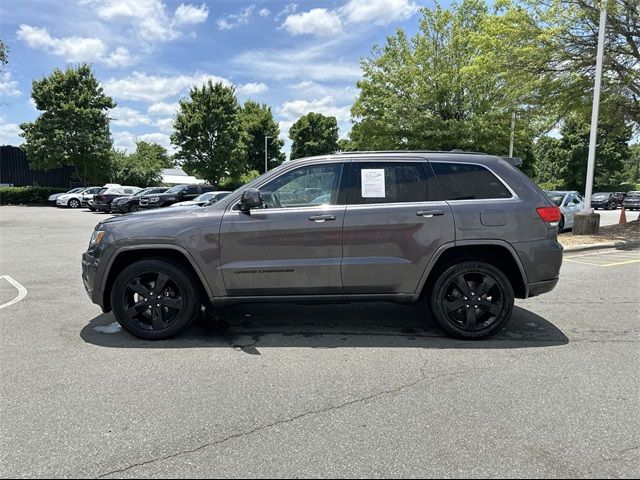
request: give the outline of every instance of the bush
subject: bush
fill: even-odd
[[[60,188],[40,187],[34,186],[27,186],[23,187],[4,187],[0,188],[0,205],[47,205],[48,197],[56,193],[63,193],[69,190],[68,189]]]
[[[549,181],[547,182],[543,182],[538,184],[539,188],[546,191],[561,190],[565,190],[565,185],[563,181]]]

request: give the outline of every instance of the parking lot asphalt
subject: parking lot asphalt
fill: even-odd
[[[362,304],[323,306],[261,305],[233,307],[227,314],[231,329],[222,336],[215,336],[198,324],[176,339],[149,343],[129,336],[114,325],[114,319],[90,302],[82,287],[80,259],[95,224],[107,215],[51,208],[0,207],[0,277],[8,275],[27,290],[23,300],[1,307],[20,293],[0,278],[0,475],[4,477],[364,477],[638,477],[640,469],[640,262],[564,262],[560,285],[549,295],[517,302],[513,319],[502,334],[488,341],[466,342],[448,339],[423,315],[420,307],[388,304]]]

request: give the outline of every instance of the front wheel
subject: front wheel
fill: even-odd
[[[70,199],[67,204],[69,208],[76,209],[80,207],[81,205],[79,200],[75,199]]]
[[[481,261],[466,261],[450,267],[443,272],[434,283],[431,300],[431,309],[438,323],[446,332],[455,337],[465,339],[479,339],[488,337],[500,331],[510,319],[514,304],[514,293],[511,283],[502,271],[491,265]]]
[[[128,211],[129,213],[133,213],[139,211],[140,209],[138,205],[134,204],[129,206]]]
[[[150,259],[136,262],[127,267],[116,277],[111,294],[112,307],[116,319],[126,331],[142,339],[155,340],[169,338],[189,326],[196,317],[201,303],[190,274],[179,265],[159,259]]]

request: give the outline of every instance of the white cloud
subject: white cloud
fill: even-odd
[[[362,77],[358,60],[348,63],[331,58],[332,45],[316,45],[297,49],[283,50],[254,50],[243,52],[232,60],[237,67],[255,78],[269,78],[270,80],[297,79],[320,81],[339,81],[344,80],[353,81]]]
[[[112,78],[105,83],[104,88],[107,94],[117,99],[136,100],[150,102],[159,102],[167,98],[186,93],[187,90],[194,85],[201,85],[205,83],[209,80],[216,82],[220,81],[228,85],[229,81],[221,77],[205,74],[166,76],[160,76],[148,75],[134,71],[131,76],[125,77],[118,79]]]
[[[109,114],[111,121],[114,125],[129,127],[133,127],[141,125],[149,125],[152,123],[149,117],[146,116],[140,112],[132,108],[126,107],[116,107],[110,111]]]
[[[173,103],[157,102],[148,107],[147,113],[153,115],[175,115],[180,105],[177,102]]]
[[[294,3],[290,3],[285,6],[285,8],[276,15],[275,20],[278,21],[282,18],[290,15],[296,12],[298,7],[298,5]]]
[[[159,128],[161,132],[166,133],[171,133],[173,130],[174,119],[172,118],[163,118],[161,119],[160,119],[155,122],[155,126]]]
[[[205,22],[208,17],[208,8],[204,3],[199,7],[189,5],[181,4],[176,10],[174,14],[174,21],[176,25],[191,25]]]
[[[107,56],[107,46],[99,38],[81,37],[70,37],[58,38],[52,37],[46,29],[23,24],[21,24],[17,32],[17,37],[26,42],[31,48],[40,49],[46,52],[62,57],[68,62],[99,62],[107,64],[109,66],[125,66],[131,63],[132,60],[127,49],[122,47],[118,48]]]
[[[145,141],[151,143],[156,143],[166,148],[170,154],[174,153],[174,150],[171,144],[169,135],[157,132],[148,133],[139,135],[136,135],[128,131],[122,131],[118,132],[114,132],[113,135],[114,148],[121,150],[125,150],[130,153],[134,152],[136,148],[136,141]]]
[[[169,135],[162,133],[149,133],[138,136],[138,140],[140,140],[151,143],[155,143],[160,145],[166,148],[170,154],[174,153],[174,149],[171,143]]]
[[[324,97],[310,101],[304,100],[298,100],[285,102],[277,110],[278,114],[285,120],[295,121],[300,117],[311,112],[320,113],[327,116],[334,116],[339,121],[344,122],[350,120],[350,105],[340,107],[336,106],[333,99],[329,95]]]
[[[231,14],[226,16],[222,18],[217,21],[218,28],[221,30],[228,30],[239,26],[248,24],[252,16],[255,9],[255,5],[251,5],[241,10],[238,14]]]
[[[310,34],[322,37],[326,37],[338,35],[342,33],[342,22],[337,14],[324,8],[317,8],[303,13],[290,15],[284,21],[283,26],[291,35],[301,35]]]
[[[204,4],[199,7],[189,4],[180,4],[171,17],[168,12],[166,4],[161,0],[107,0],[96,4],[99,17],[111,21],[119,21],[127,24],[133,28],[138,37],[146,41],[168,41],[173,40],[181,36],[182,32],[180,28],[187,25],[193,25],[205,22],[208,16],[208,8]]]
[[[268,90],[268,86],[263,83],[249,83],[242,85],[238,86],[236,90],[239,94],[248,96],[255,95],[266,92]]]
[[[289,87],[297,91],[296,95],[305,99],[329,96],[335,101],[352,103],[359,92],[354,85],[348,85],[346,86],[342,84],[335,86],[308,80],[305,80],[289,85]]]
[[[374,1],[366,0],[350,0],[338,10],[346,23],[373,23],[377,25],[386,25],[394,21],[407,19],[411,16],[418,10],[418,6],[410,0],[378,0]]]
[[[265,18],[269,17],[271,15],[271,11],[267,8],[264,8],[259,11],[259,13],[260,17]]]
[[[24,139],[18,135],[21,131],[19,124],[9,123],[4,116],[0,115],[0,145],[12,145],[17,146],[23,143]]]
[[[21,95],[21,91],[18,88],[18,83],[16,80],[12,80],[12,75],[10,71],[0,73],[0,96],[9,97],[17,96]]]

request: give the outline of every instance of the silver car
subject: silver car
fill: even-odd
[[[566,229],[572,229],[574,221],[574,215],[584,209],[584,201],[581,195],[576,191],[546,191],[547,196],[560,208],[561,214],[561,218],[558,224],[558,230],[561,234]]]

